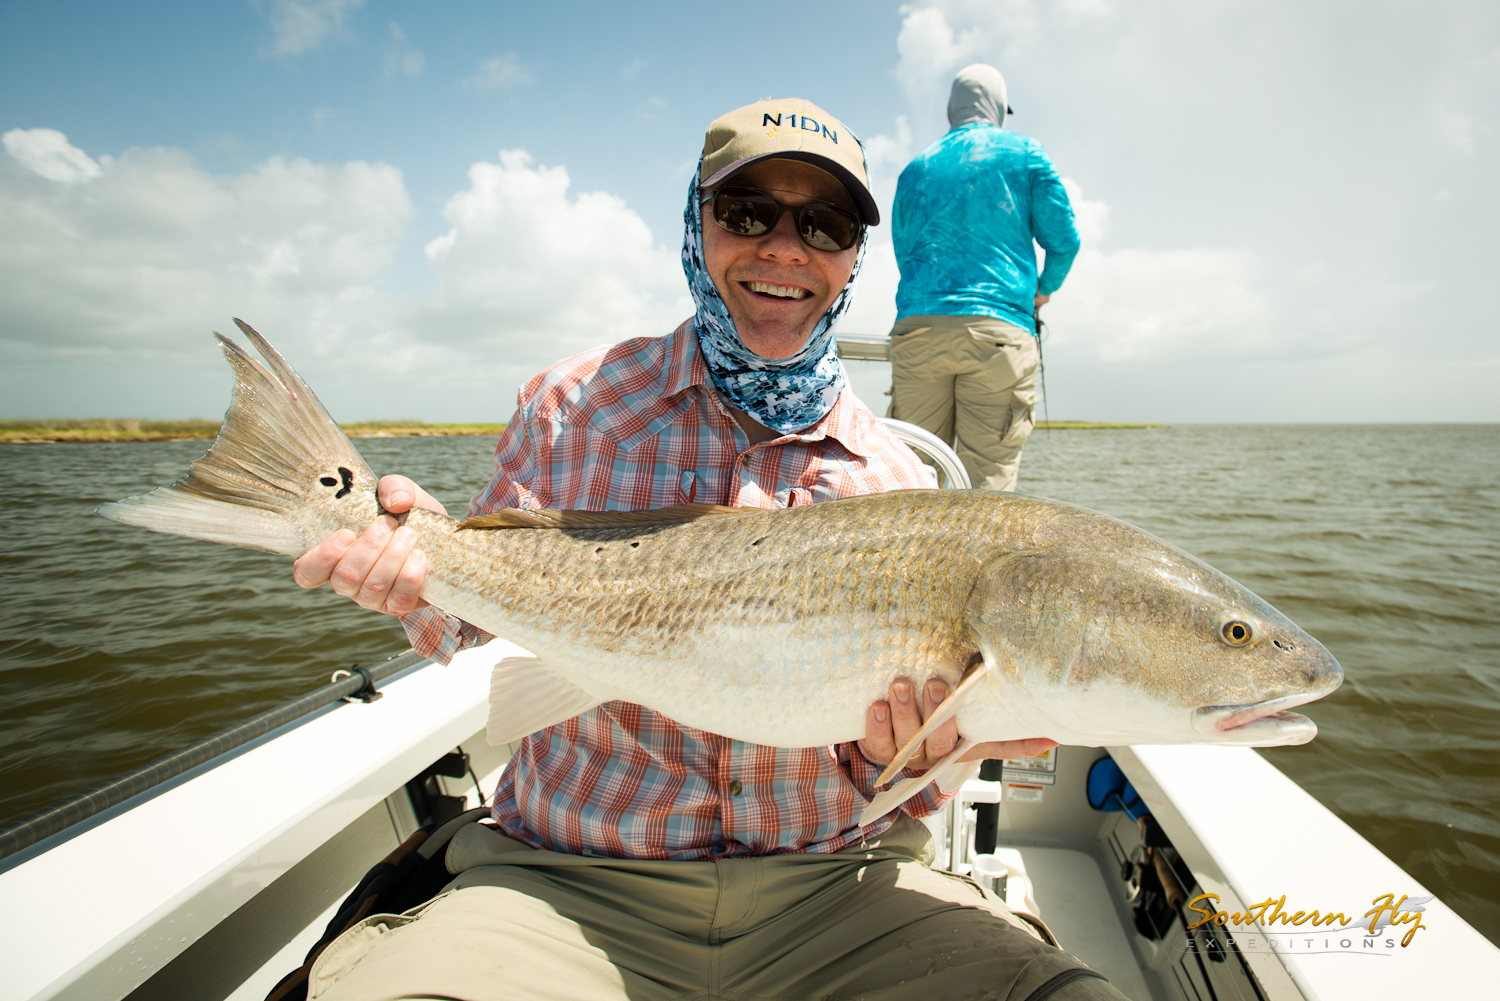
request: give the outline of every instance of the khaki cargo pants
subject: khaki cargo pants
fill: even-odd
[[[868,999],[874,1001],[1049,998],[1053,1001],[1123,1001],[1123,996],[1070,956],[1047,944],[1046,928],[1019,917],[967,879],[932,870],[916,858],[931,847],[924,826],[905,817],[884,838],[834,854],[772,856],[704,862],[633,861],[567,855],[531,849],[480,823],[462,829],[448,848],[448,868],[460,873],[444,894],[404,915],[372,915],[330,944],[312,969],[309,997],[325,1001],[392,1001],[396,999],[609,1001],[675,999]]]
[[[963,463],[973,487],[1011,491],[1016,489],[1022,448],[1033,427],[1040,351],[1031,331],[987,316],[957,315],[952,316],[914,316],[898,321],[891,334],[892,401],[888,416],[919,425],[951,445]]]

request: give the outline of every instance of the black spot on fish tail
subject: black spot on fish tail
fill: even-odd
[[[637,541],[630,543],[630,547],[634,549],[639,547],[640,543]]]
[[[603,552],[605,547],[601,546],[601,547],[596,548],[595,553],[596,555]]]
[[[340,499],[351,493],[353,484],[353,474],[351,470],[345,467],[341,466],[337,468],[342,481],[342,488],[335,495],[335,499]]]
[[[339,481],[331,476],[324,476],[319,479],[320,484],[326,487],[332,487],[338,485]]]

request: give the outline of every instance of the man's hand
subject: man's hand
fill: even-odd
[[[1043,305],[1050,301],[1051,296],[1038,293],[1034,295],[1034,306],[1039,309]]]
[[[329,582],[336,593],[350,598],[362,606],[386,614],[400,615],[429,605],[419,597],[427,569],[426,553],[415,547],[415,533],[388,515],[381,515],[358,537],[343,528],[294,561],[293,577],[302,588],[313,588]],[[382,476],[377,487],[377,496],[384,510],[399,514],[415,506],[446,515],[444,507],[407,477],[396,475]]]
[[[887,765],[920,728],[923,722],[949,695],[947,683],[933,678],[924,687],[919,699],[911,681],[903,678],[892,683],[888,700],[874,702],[867,712],[867,736],[857,743],[863,756],[873,764]],[[977,744],[964,753],[960,761],[1030,757],[1057,746],[1057,742],[1047,738],[1022,739]],[[959,738],[956,719],[950,719],[936,729],[907,764],[908,768],[925,771],[953,749]]]

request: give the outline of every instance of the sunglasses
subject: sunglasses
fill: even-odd
[[[794,208],[783,205],[764,192],[756,189],[739,187],[729,187],[718,190],[712,197],[712,217],[721,229],[734,235],[754,237],[770,232],[776,225],[784,212],[794,212],[797,230],[803,242],[811,248],[826,251],[846,250],[859,241],[864,227],[856,215],[840,207],[828,204],[809,204]]]

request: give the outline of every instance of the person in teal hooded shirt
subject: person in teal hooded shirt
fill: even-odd
[[[891,350],[893,378],[891,416],[920,425],[955,447],[974,486],[1010,491],[1016,488],[1022,448],[1032,428],[1039,357],[1034,314],[1062,284],[1080,247],[1071,206],[1055,168],[1038,142],[1003,128],[1008,109],[1005,79],[995,67],[977,63],[958,72],[947,107],[951,130],[913,159],[900,175],[893,213],[893,241],[901,275]],[[1045,267],[1038,273],[1035,246],[1046,251]]]

